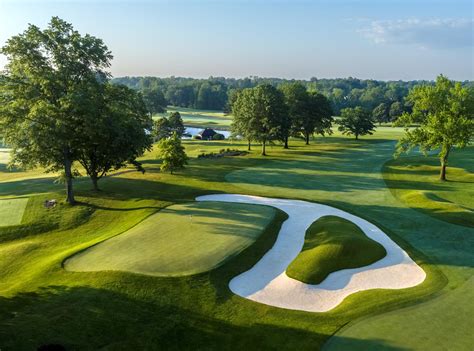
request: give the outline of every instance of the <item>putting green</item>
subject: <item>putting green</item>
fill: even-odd
[[[12,199],[4,199],[0,200],[0,227],[6,226],[17,225],[21,224],[21,223],[26,206],[28,202],[28,198],[14,198]]]
[[[126,232],[89,248],[67,260],[65,266],[68,271],[97,271],[114,270],[127,271],[157,276],[184,276],[208,271],[220,265],[246,248],[254,242],[276,215],[275,209],[265,206],[232,203],[210,202],[198,202],[170,206],[146,219]]]
[[[298,256],[294,259],[288,267],[286,272],[289,277],[310,284],[319,284],[332,272],[344,269],[363,267],[371,264],[381,259],[386,255],[386,251],[382,245],[366,236],[362,230],[355,224],[345,219],[334,216],[324,216],[315,221],[306,232],[304,245],[302,250]]]

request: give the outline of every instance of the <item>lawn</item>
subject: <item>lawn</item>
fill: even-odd
[[[399,329],[388,329],[382,319],[397,316],[397,323],[409,325],[410,320],[428,320],[447,330],[431,335],[432,342],[462,337],[463,346],[467,345],[470,319],[464,313],[465,304],[450,302],[451,314],[429,306],[439,298],[457,300],[456,293],[474,273],[474,237],[472,228],[441,221],[400,201],[387,186],[382,173],[383,165],[392,158],[396,138],[401,130],[382,127],[375,134],[358,141],[338,135],[317,139],[309,146],[292,139],[289,151],[278,145],[269,148],[267,157],[259,156],[258,144],[248,156],[213,159],[196,159],[198,153],[216,151],[226,147],[245,149],[246,145],[228,141],[214,142],[186,141],[184,145],[191,158],[187,169],[174,175],[160,173],[155,149],[140,159],[147,173],[142,174],[130,168],[115,173],[100,181],[101,193],[92,192],[89,179],[78,178],[75,182],[79,203],[75,208],[60,204],[52,212],[42,208],[44,199],[63,199],[63,187],[37,171],[12,173],[0,167],[0,198],[30,196],[21,226],[0,227],[0,347],[4,350],[31,350],[45,343],[60,343],[71,349],[157,349],[186,349],[192,345],[196,349],[319,349],[335,334],[339,339],[354,326],[370,322],[371,318],[381,319],[371,334],[351,333],[352,344],[383,350],[403,345],[404,341],[389,345],[387,340],[400,340]],[[285,310],[256,303],[232,294],[227,283],[235,276],[252,267],[272,245],[285,215],[277,211],[274,219],[252,245],[211,271],[185,277],[157,277],[121,271],[71,272],[64,269],[64,260],[84,250],[128,231],[159,210],[194,200],[196,196],[214,193],[237,193],[308,200],[340,208],[375,223],[414,258],[427,274],[426,280],[417,287],[399,290],[371,290],[352,295],[331,312],[313,313]],[[469,160],[460,160],[459,165],[452,161],[451,166],[467,170]],[[414,338],[414,349],[423,350],[424,343]],[[425,328],[426,321],[413,326],[412,333]],[[450,324],[458,327],[456,335],[449,335]],[[465,191],[461,186],[453,193]]]
[[[434,156],[425,157],[421,156],[402,157],[386,163],[383,170],[384,179],[393,194],[408,206],[418,210],[441,220],[455,224],[474,227],[474,147],[469,147],[452,154],[447,174],[448,182],[440,182],[437,177],[439,172],[439,160]]]
[[[253,243],[274,218],[275,210],[269,207],[241,204],[205,202],[207,203],[189,203],[170,206],[150,216],[126,232],[92,247],[74,256],[65,262],[65,269],[72,271],[100,271],[113,270],[126,271],[157,276],[181,276],[205,272],[217,267],[238,254]]]
[[[28,202],[28,198],[12,198],[10,199],[0,199],[0,227],[7,226],[18,225],[21,223],[27,202]]]
[[[168,105],[166,113],[161,113],[154,115],[154,119],[166,116],[171,113],[176,111],[180,113],[183,120],[185,126],[194,127],[199,127],[206,128],[206,127],[222,129],[229,129],[232,119],[232,117],[223,113],[222,111],[202,110],[181,107],[169,106]]]
[[[366,236],[358,226],[348,220],[334,216],[326,216],[320,218],[311,225],[306,232],[304,245],[302,251],[291,263],[288,267],[286,273],[290,277],[308,284],[319,284],[332,272],[344,269],[362,267],[373,263],[381,259],[386,255],[386,251],[382,245]]]

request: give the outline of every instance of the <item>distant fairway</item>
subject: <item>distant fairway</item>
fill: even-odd
[[[426,214],[451,223],[470,227],[474,227],[474,147],[470,147],[460,150],[454,150],[450,156],[450,162],[447,172],[448,182],[438,181],[439,161],[436,156],[425,157],[421,156],[403,157],[387,162],[383,168],[383,175],[386,182],[393,195],[409,206]]]
[[[28,198],[17,198],[15,199],[4,199],[0,200],[0,227],[5,226],[17,225],[21,224],[22,219],[26,206],[28,202]]]
[[[275,216],[276,211],[272,208],[264,206],[229,203],[208,202],[204,203],[190,203],[171,206],[149,217],[128,231],[90,248],[66,261],[65,268],[72,271],[90,271],[119,270],[158,276],[179,276],[195,274],[210,270],[220,265],[228,259],[234,256],[253,243]]]
[[[227,115],[220,111],[202,110],[180,107],[169,106],[166,113],[162,113],[154,115],[154,119],[166,116],[170,113],[177,111],[180,112],[183,121],[186,126],[219,128],[221,129],[230,127],[232,117]]]
[[[299,281],[310,284],[319,284],[331,273],[343,269],[363,267],[371,264],[381,259],[386,255],[386,251],[382,245],[366,236],[362,230],[355,224],[343,218],[332,216],[324,216],[313,223],[308,229],[305,236],[305,240],[303,248],[299,255],[291,262],[286,271],[288,276]]]

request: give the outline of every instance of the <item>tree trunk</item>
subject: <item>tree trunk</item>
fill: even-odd
[[[305,133],[305,144],[308,145],[309,145],[310,134],[309,133]]]
[[[260,155],[265,156],[266,156],[266,141],[263,141],[262,144],[262,154]]]
[[[93,175],[95,176],[91,176],[91,178],[93,185],[93,190],[95,191],[99,191],[98,183],[98,179],[97,175]]]
[[[72,176],[72,162],[69,158],[69,156],[67,152],[65,152],[64,169],[66,181],[66,202],[72,205],[76,204],[75,203],[75,200],[73,191]]]
[[[251,140],[248,140],[248,151],[251,151]]]
[[[442,181],[446,181],[447,179],[446,174],[446,170],[448,161],[448,157],[450,152],[450,148],[452,147],[447,147],[447,150],[444,156],[440,158],[441,164],[440,175],[439,179]]]
[[[284,149],[289,149],[288,142],[288,137],[285,137],[284,144]]]
[[[358,136],[359,136],[356,132],[355,137],[355,139],[358,140]]]

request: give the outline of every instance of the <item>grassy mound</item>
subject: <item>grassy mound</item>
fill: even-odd
[[[447,171],[448,182],[442,182],[438,180],[439,166],[439,160],[434,156],[426,157],[420,156],[404,157],[387,162],[383,169],[383,175],[386,183],[393,195],[410,207],[440,220],[459,225],[470,227],[474,227],[474,146],[461,150],[455,150],[450,157],[450,165]]]
[[[309,284],[319,284],[332,272],[344,269],[362,267],[373,263],[379,260],[385,256],[386,252],[382,245],[367,237],[360,228],[353,223],[345,219],[334,216],[324,216],[314,222],[306,232],[305,241],[302,251],[287,268],[287,276]]]
[[[252,244],[274,217],[275,211],[272,207],[242,204],[214,202],[198,202],[171,206],[149,217],[142,222],[125,233],[90,248],[72,257],[65,264],[66,269],[73,271],[99,271],[114,270],[127,271],[158,276],[178,276],[189,275],[208,271],[220,265]]]
[[[10,199],[4,199],[0,200],[0,226],[7,226],[18,225],[21,223],[26,206],[28,202],[28,198],[14,198]]]

